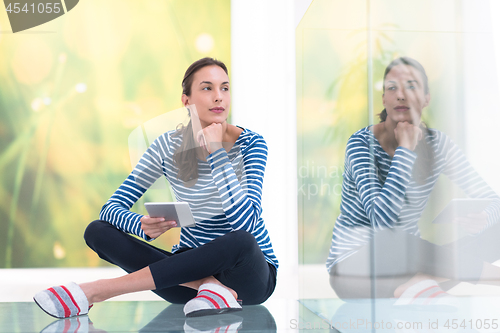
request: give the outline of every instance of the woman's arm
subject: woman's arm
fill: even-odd
[[[346,162],[356,186],[359,196],[365,212],[373,227],[378,229],[392,227],[397,220],[404,204],[404,199],[407,187],[411,179],[412,169],[417,155],[412,151],[402,147],[398,147],[395,152],[386,180],[382,185],[379,179],[372,146],[370,150],[371,143],[361,136],[351,137],[348,142],[346,150]]]
[[[242,174],[240,183],[226,151],[222,148],[207,156],[207,160],[212,170],[212,175],[218,190],[226,217],[230,224],[233,230],[244,230],[249,232],[253,231],[262,211],[261,206],[261,202],[263,181],[267,157],[267,146],[263,138],[259,135],[255,135],[249,139],[250,141],[248,146],[243,148],[242,155],[236,158],[242,158]]]
[[[154,182],[162,175],[162,150],[168,146],[161,143],[167,143],[167,134],[164,134],[155,140],[143,155],[134,169],[131,173],[115,192],[102,208],[100,212],[99,219],[106,221],[123,231],[136,235],[148,241],[153,240],[141,228],[141,219],[144,216],[130,211],[131,208]]]

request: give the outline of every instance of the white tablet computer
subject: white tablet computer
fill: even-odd
[[[477,214],[483,212],[483,210],[489,206],[493,201],[492,199],[476,198],[465,198],[463,199],[453,199],[441,212],[434,220],[433,223],[441,224],[446,223],[453,223],[455,217],[465,217],[469,214]]]
[[[146,210],[147,210],[150,217],[162,217],[166,220],[175,220],[178,227],[193,227],[196,225],[192,214],[189,206],[187,202],[152,202],[148,203],[145,203]]]

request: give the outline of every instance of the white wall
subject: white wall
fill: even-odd
[[[480,1],[480,2],[469,0],[464,3],[463,10],[463,17],[464,31],[474,33],[464,34],[464,99],[466,150],[467,157],[478,172],[496,192],[500,195],[500,175],[498,171],[500,167],[500,156],[498,152],[498,127],[500,123],[500,106],[499,102],[500,92],[500,24],[498,20],[500,13],[500,0]]]
[[[295,48],[295,21],[294,2],[289,0],[258,0],[252,1],[232,0],[231,5],[231,49],[232,123],[248,128],[264,136],[269,148],[269,154],[264,185],[263,208],[263,215],[273,243],[276,254],[280,262],[279,279],[287,278],[297,274],[298,263],[296,141]]]
[[[500,124],[500,84],[500,23],[498,19],[500,15],[500,0],[490,0],[489,2],[473,3],[468,8],[464,8],[464,17],[469,18],[474,23],[474,17],[480,17],[485,23],[485,33],[473,39],[468,40],[467,51],[465,55],[465,103],[467,155],[473,165],[480,174],[496,192],[500,195],[500,154],[498,154],[498,128]]]

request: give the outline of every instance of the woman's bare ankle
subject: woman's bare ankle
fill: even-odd
[[[95,285],[97,281],[96,282],[92,282],[79,284],[80,287],[86,296],[88,301],[89,305],[100,302],[104,301],[104,299],[99,299],[98,294],[96,291]]]

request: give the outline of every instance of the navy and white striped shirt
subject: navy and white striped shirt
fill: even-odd
[[[198,160],[198,178],[194,186],[186,187],[183,181],[177,178],[178,169],[173,160],[174,154],[182,142],[182,135],[174,136],[175,131],[166,132],[155,140],[143,155],[132,172],[101,209],[100,219],[107,221],[119,229],[138,236],[146,240],[152,240],[141,229],[141,215],[130,211],[131,207],[158,178],[164,175],[171,185],[177,201],[189,202],[197,227],[181,228],[180,243],[173,248],[173,253],[180,248],[195,248],[205,244],[218,237],[235,230],[244,230],[254,235],[267,261],[278,268],[278,261],[274,253],[269,235],[261,215],[262,211],[261,204],[263,180],[267,158],[267,146],[262,136],[247,129],[244,129],[229,152],[222,148],[207,156],[207,162]]]
[[[415,152],[402,147],[397,148],[392,158],[385,152],[368,126],[353,134],[348,141],[346,149],[344,178],[342,187],[341,212],[335,223],[329,256],[326,264],[328,271],[339,262],[353,254],[362,246],[368,242],[373,232],[385,228],[398,228],[419,236],[418,222],[433,188],[441,173],[446,175],[464,191],[467,196],[475,198],[491,198],[496,200],[485,211],[488,215],[488,226],[495,224],[500,215],[500,198],[475,171],[457,145],[443,133],[431,128],[426,139],[434,154],[434,164],[426,180],[421,185],[412,178],[412,169],[417,156]]]

